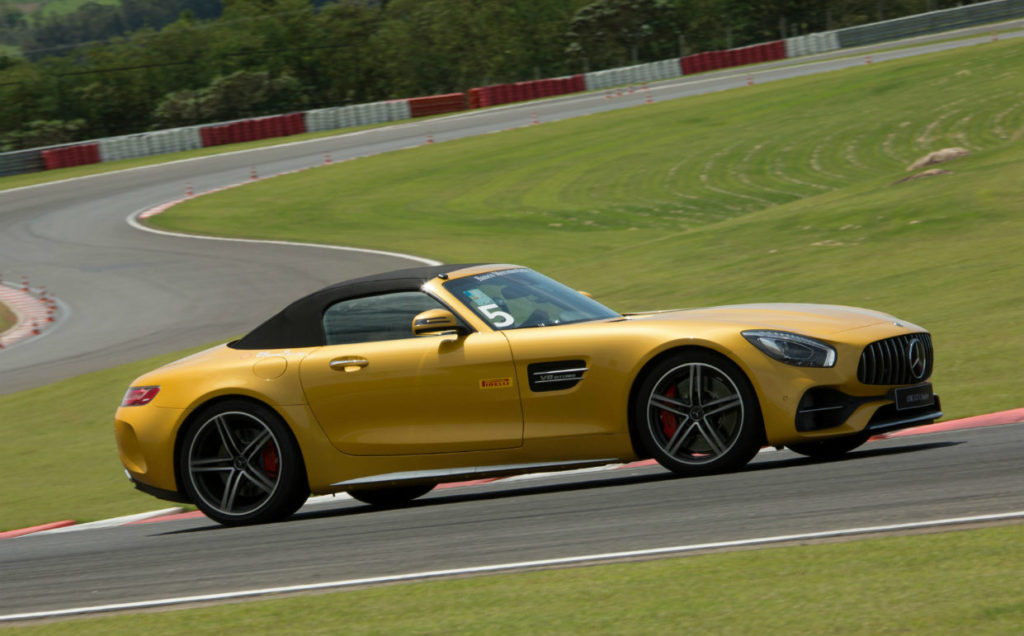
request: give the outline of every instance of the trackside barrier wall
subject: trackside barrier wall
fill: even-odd
[[[305,129],[304,113],[293,113],[286,115],[281,115],[236,121],[223,124],[202,127],[199,131],[203,147],[245,142],[304,133]]]
[[[101,161],[106,162],[197,149],[202,147],[200,135],[198,126],[172,129],[101,139],[99,142]]]
[[[60,147],[42,151],[44,163],[47,170],[98,163],[101,161],[98,143],[83,144]]]
[[[470,108],[481,108],[524,101],[532,99],[556,96],[586,91],[585,80],[582,74],[570,76],[512,83],[492,85],[470,89],[467,94]]]
[[[655,62],[586,73],[585,78],[586,90],[599,90],[629,84],[638,84],[669,79],[679,76],[683,74],[678,57]]]
[[[412,118],[411,109],[408,100],[403,99],[401,100],[392,100],[388,102],[389,121],[400,121]]]
[[[905,17],[872,24],[836,30],[841,47],[848,48],[903,38],[974,26],[1024,17],[1024,0],[994,0],[989,2],[985,2]]]
[[[685,75],[783,59],[787,57],[786,43],[782,40],[722,51],[708,51],[687,56],[678,61],[682,71]]]
[[[45,164],[42,153],[43,149],[38,148],[0,153],[0,177],[41,171],[45,169]]]
[[[829,52],[840,48],[838,34],[834,31],[824,32],[788,38],[785,41],[786,57],[789,58],[822,53]]]
[[[425,116],[455,112],[466,110],[468,107],[467,97],[465,93],[449,93],[451,94],[438,95],[426,97],[412,98],[408,100],[411,117],[415,118]]]
[[[331,107],[312,110],[304,112],[306,130],[310,132],[319,132],[362,125],[377,124],[408,119],[411,117],[408,100],[391,100],[389,101],[339,107]]]

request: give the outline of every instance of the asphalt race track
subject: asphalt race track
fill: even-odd
[[[1023,510],[1019,449],[1024,423],[871,442],[841,462],[817,463],[785,451],[762,453],[744,472],[699,479],[676,479],[656,466],[438,490],[406,509],[379,510],[348,500],[304,509],[291,522],[246,528],[222,528],[204,518],[21,537],[0,542],[0,615],[530,560],[1019,511]],[[143,209],[182,197],[188,183],[199,193],[249,179],[253,167],[261,177],[321,164],[326,152],[336,161],[423,144],[429,133],[437,142],[531,124],[534,114],[542,123],[616,108],[643,107],[644,93],[607,98],[602,94],[577,95],[326,138],[0,192],[0,271],[8,278],[24,274],[59,298],[68,311],[60,324],[44,335],[0,351],[0,395],[94,370],[243,333],[297,296],[338,279],[416,264],[398,256],[312,247],[200,240],[149,233],[128,226],[126,218]],[[744,86],[748,73],[761,82],[864,64],[863,52],[842,51],[847,57],[811,58],[684,78],[650,87],[655,101]],[[981,37],[872,53],[873,63],[955,46],[984,45],[989,29]],[[1002,39],[1024,35],[1018,31],[999,34]]]
[[[1024,510],[1020,471],[1019,442],[1024,423],[874,441],[838,462],[816,462],[786,451],[762,453],[741,473],[679,480],[657,466],[469,486],[435,491],[406,509],[378,510],[351,500],[305,508],[288,522],[251,527],[224,528],[204,518],[35,535],[5,540],[0,545],[0,616],[72,608],[523,561],[990,514]]]

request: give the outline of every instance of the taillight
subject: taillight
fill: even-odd
[[[146,405],[154,399],[160,390],[160,386],[141,386],[129,388],[122,400],[121,406],[137,406]]]

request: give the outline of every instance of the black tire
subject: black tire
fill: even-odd
[[[657,363],[645,375],[639,385],[634,406],[634,431],[643,447],[665,468],[681,475],[695,476],[735,470],[747,464],[759,450],[764,438],[763,422],[756,394],[743,372],[731,361],[713,352],[700,350],[677,353]]]
[[[862,432],[857,434],[835,438],[790,444],[786,447],[799,454],[818,459],[835,459],[842,456],[867,442],[872,434],[868,432]]]
[[[348,492],[354,499],[378,507],[399,507],[429,492],[434,488],[435,484],[421,484],[417,485],[400,486],[367,490],[357,490]]]
[[[212,405],[200,411],[184,434],[179,459],[179,473],[186,493],[202,512],[215,521],[228,526],[263,523],[287,519],[308,499],[309,488],[301,452],[289,428],[277,414],[265,406],[242,400],[231,400]]]

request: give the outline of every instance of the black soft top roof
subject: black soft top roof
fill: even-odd
[[[325,345],[325,338],[322,323],[322,317],[327,308],[339,301],[382,293],[419,290],[424,283],[442,274],[473,266],[468,264],[417,267],[381,273],[337,283],[321,289],[295,301],[240,339],[229,344],[232,348],[245,350],[312,347]]]

